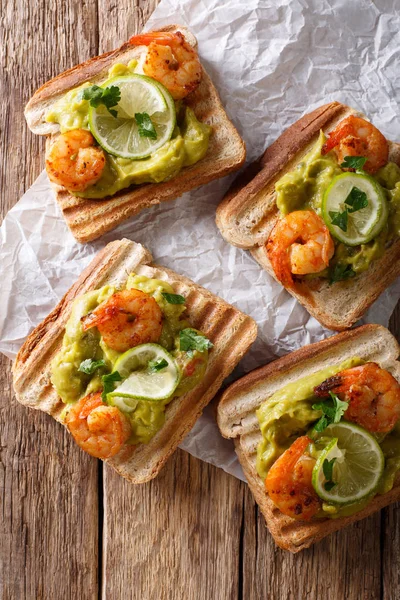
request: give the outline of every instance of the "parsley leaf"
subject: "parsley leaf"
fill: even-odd
[[[120,89],[116,86],[111,86],[104,88],[95,85],[84,89],[83,92],[83,99],[88,100],[91,106],[96,108],[102,104],[106,107],[109,113],[116,118],[118,114],[116,110],[112,110],[111,106],[112,107],[117,105],[121,98],[121,94]]]
[[[103,388],[102,394],[102,398],[103,402],[106,402],[107,398],[107,394],[113,391],[114,389],[114,383],[120,381],[122,381],[122,377],[118,371],[115,371],[110,374],[109,374],[102,376]]]
[[[354,186],[351,190],[346,199],[344,203],[350,207],[347,209],[348,213],[352,213],[367,207],[368,205],[368,201],[366,193]]]
[[[347,156],[344,158],[344,162],[340,164],[341,169],[342,168],[350,168],[358,170],[362,170],[365,163],[367,162],[367,158],[360,156]]]
[[[163,292],[162,291],[162,295],[165,300],[169,303],[175,305],[185,304],[185,299],[182,295]]]
[[[322,432],[326,427],[332,423],[338,423],[341,419],[348,407],[348,402],[341,401],[336,394],[330,391],[331,402],[330,400],[312,405],[313,410],[320,410],[323,414],[314,427],[314,430],[318,433]]]
[[[346,280],[352,278],[356,276],[356,274],[352,268],[350,264],[343,264],[337,263],[334,267],[330,274],[330,279],[329,283],[332,284],[339,281]]]
[[[106,365],[105,361],[101,359],[96,361],[89,358],[81,362],[78,371],[82,372],[89,375],[93,374],[97,369],[101,367],[105,367]]]
[[[331,221],[333,225],[335,225],[341,229],[345,232],[347,231],[348,219],[348,214],[347,210],[342,211],[344,212],[330,211],[329,212],[329,216],[331,217]]]
[[[138,132],[141,137],[148,137],[152,139],[157,139],[157,133],[155,129],[154,125],[148,113],[144,112],[142,113],[135,113],[135,119],[138,126]]]
[[[323,473],[326,480],[324,487],[326,491],[330,491],[336,484],[332,479],[333,475],[333,467],[336,460],[336,457],[330,460],[326,459],[324,460],[323,465]]]
[[[163,369],[168,366],[168,362],[163,358],[160,358],[155,360],[149,361],[148,366],[150,372],[157,372]]]
[[[180,351],[186,351],[197,350],[200,352],[202,352],[213,347],[213,345],[211,341],[207,339],[204,335],[200,334],[195,330],[190,328],[187,328],[180,331]]]

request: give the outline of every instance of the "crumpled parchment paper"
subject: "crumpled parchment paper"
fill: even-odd
[[[228,113],[246,142],[249,161],[253,160],[288,126],[305,113],[328,101],[338,100],[364,111],[389,139],[400,140],[398,61],[400,57],[400,13],[396,10],[396,0],[376,0],[374,4],[366,0],[282,0],[279,4],[273,0],[163,0],[145,27],[150,28],[170,23],[187,24],[198,38],[200,55],[220,94]],[[1,227],[0,268],[0,351],[12,359],[27,335],[52,309],[98,250],[110,241],[124,236],[147,245],[157,262],[189,277],[252,316],[260,326],[258,339],[230,380],[276,357],[331,334],[261,269],[248,253],[225,243],[214,224],[215,209],[232,179],[228,178],[207,185],[176,200],[145,211],[95,242],[84,246],[77,243],[69,231],[55,202],[44,171],[34,184],[8,214]],[[181,446],[193,455],[222,468],[240,478],[244,477],[230,441],[223,440],[217,429],[211,408],[207,408]],[[400,294],[400,281],[396,281],[373,305],[362,321],[386,324]],[[124,40],[115,40],[116,46]]]

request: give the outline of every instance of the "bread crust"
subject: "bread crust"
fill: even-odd
[[[285,385],[285,379],[291,377],[292,382],[302,376],[301,371],[309,373],[310,364],[314,372],[326,365],[319,364],[330,358],[333,364],[338,361],[334,357],[335,353],[342,353],[347,351],[354,356],[361,354],[365,360],[374,360],[391,371],[400,382],[400,363],[396,360],[400,352],[399,344],[386,328],[378,325],[365,325],[358,328],[338,334],[320,342],[302,348],[251,372],[231,385],[223,394],[218,405],[218,425],[223,437],[234,438],[235,449],[253,494],[266,520],[267,525],[278,545],[282,548],[294,553],[307,548],[327,535],[363,518],[400,499],[400,476],[397,477],[393,489],[385,494],[377,496],[361,511],[353,515],[336,519],[314,519],[308,522],[296,520],[282,514],[269,497],[262,481],[255,468],[254,447],[261,435],[258,424],[257,441],[255,437],[254,421],[250,424],[248,414],[250,410],[254,413],[262,401],[249,405],[248,399],[264,382],[270,382],[270,392]],[[369,350],[367,340],[371,340]]]
[[[224,378],[228,376],[255,339],[257,330],[254,320],[192,281],[158,265],[153,264],[151,255],[144,247],[129,240],[123,239],[109,244],[97,255],[53,311],[29,336],[21,348],[13,365],[13,383],[17,400],[27,406],[47,412],[60,422],[64,406],[51,383],[51,362],[61,347],[65,326],[70,314],[73,301],[79,295],[107,284],[119,286],[125,282],[129,273],[134,271],[140,274],[168,281],[176,292],[185,295],[187,308],[187,317],[192,326],[202,330],[214,343],[204,378],[193,390],[174,400],[167,406],[165,424],[148,444],[141,444],[135,447],[126,446],[118,455],[106,461],[119,473],[133,483],[142,483],[155,477],[220,387]]]
[[[279,211],[276,205],[275,182],[287,172],[291,171],[316,142],[321,129],[327,132],[333,129],[338,122],[350,114],[362,114],[349,107],[337,102],[333,102],[320,107],[304,116],[285,131],[264,153],[256,162],[252,164],[237,178],[217,209],[216,222],[224,238],[234,245],[250,250],[253,256],[266,271],[278,281],[266,252],[265,244],[279,216]],[[340,331],[351,327],[364,313],[375,300],[396,278],[400,273],[400,240],[396,240],[381,258],[373,262],[367,271],[353,279],[336,283],[332,287],[327,280],[317,279],[304,281],[296,284],[294,288],[286,288],[321,324],[330,329]],[[398,144],[390,143],[390,159],[399,164],[400,153]]]
[[[183,193],[212,181],[240,168],[245,159],[245,146],[236,129],[229,119],[221,103],[219,96],[204,68],[202,81],[196,90],[187,96],[185,103],[192,108],[199,119],[213,127],[206,156],[194,165],[184,168],[172,179],[160,183],[135,185],[119,192],[110,198],[99,200],[86,199],[73,196],[62,186],[51,184],[68,226],[76,239],[81,243],[91,241],[116,227],[120,223],[152,205],[177,198]],[[53,103],[67,91],[89,80],[94,83],[106,77],[109,68],[116,60],[125,63],[139,55],[139,48],[126,42],[120,48],[89,60],[59,75],[43,85],[33,96],[26,106],[25,114],[28,125],[33,132],[44,135],[56,135],[59,130],[58,124],[45,123],[45,115]],[[156,31],[181,31],[192,46],[197,44],[196,38],[184,26],[171,25]],[[48,150],[50,141],[46,144]]]

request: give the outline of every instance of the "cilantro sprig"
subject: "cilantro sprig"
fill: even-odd
[[[356,276],[356,274],[351,265],[343,263],[337,263],[330,272],[330,276],[329,283],[331,284],[352,278]]]
[[[343,212],[335,211],[329,211],[329,215],[331,219],[332,224],[338,227],[343,231],[345,232],[347,231],[348,223],[348,212],[346,208]]]
[[[180,305],[185,303],[185,299],[182,295],[164,292],[162,292],[162,297],[170,304],[176,305]]]
[[[329,400],[312,405],[313,410],[317,410],[322,411],[323,414],[313,428],[316,433],[321,433],[329,425],[333,423],[338,423],[341,419],[348,407],[348,402],[341,401],[336,394],[330,391],[329,393],[331,400]]]
[[[147,137],[153,139],[157,139],[157,133],[155,129],[154,125],[148,113],[144,112],[142,113],[135,113],[135,120],[138,126],[138,132],[141,137]]]
[[[120,88],[116,86],[111,86],[103,88],[96,85],[83,89],[83,98],[89,101],[90,105],[96,108],[101,105],[104,105],[113,117],[117,118],[118,114],[117,111],[112,109],[112,107],[117,105],[121,98]]]
[[[360,156],[347,156],[345,157],[344,158],[344,162],[341,163],[340,166],[342,169],[346,168],[358,170],[362,170],[364,166],[367,161],[367,158]]]
[[[331,491],[335,485],[338,485],[333,480],[333,467],[336,460],[336,457],[329,460],[330,459],[325,459],[322,466],[323,468],[323,473],[326,480],[325,484],[324,482],[324,487],[327,492]]]
[[[105,361],[101,359],[96,361],[90,358],[81,362],[78,371],[82,372],[86,374],[91,375],[98,369],[102,367],[105,367],[106,365]]]
[[[168,361],[163,358],[157,358],[159,359],[149,361],[148,366],[148,368],[151,373],[155,373],[163,369],[168,366]]]
[[[337,226],[345,232],[347,232],[348,222],[348,214],[354,213],[367,207],[368,205],[368,199],[366,193],[355,186],[353,186],[345,200],[345,207],[342,212],[332,211],[328,212],[331,218],[332,224]]]
[[[195,330],[190,328],[187,328],[180,331],[180,351],[192,351],[196,350],[200,352],[204,352],[206,350],[210,349],[214,346],[211,341],[203,335],[199,333]]]
[[[102,394],[102,398],[103,402],[106,402],[107,398],[107,394],[113,391],[114,389],[114,383],[121,381],[122,381],[122,377],[118,371],[115,371],[111,373],[103,376],[102,377],[103,389]]]

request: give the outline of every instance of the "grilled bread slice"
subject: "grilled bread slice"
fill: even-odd
[[[350,114],[363,115],[351,108],[337,102],[333,102],[323,106],[304,116],[285,131],[265,152],[257,161],[249,166],[235,181],[217,210],[216,222],[224,238],[233,245],[250,250],[253,256],[266,271],[276,279],[275,274],[266,252],[266,242],[279,216],[279,211],[276,205],[275,183],[286,173],[292,171],[317,141],[321,129],[326,133],[334,129],[337,123]],[[330,285],[327,280],[313,279],[296,284],[295,289],[287,289],[307,310],[327,328],[340,331],[348,328],[357,321],[382,292],[390,285],[400,273],[400,240],[396,240],[380,259],[374,261],[366,271],[355,278]],[[400,145],[390,142],[389,160],[400,164]]]
[[[238,169],[243,164],[245,157],[245,145],[226,113],[216,90],[207,74],[203,69],[202,81],[196,90],[186,97],[185,103],[192,108],[199,120],[212,126],[212,131],[206,156],[196,164],[183,168],[179,174],[168,181],[131,186],[104,200],[95,200],[76,197],[71,194],[63,187],[56,184],[51,184],[67,224],[77,241],[84,243],[95,239],[114,228],[120,223],[144,209],[161,202],[174,199],[188,191]],[[141,50],[126,41],[120,48],[89,60],[59,75],[45,84],[35,93],[26,106],[25,114],[28,125],[33,133],[52,137],[47,140],[47,152],[60,127],[56,124],[45,122],[45,116],[52,105],[65,93],[87,81],[96,83],[107,78],[107,72],[113,63],[120,62],[126,64],[131,60],[138,57]],[[196,38],[184,26],[170,25],[158,31],[180,31],[194,48],[197,44]]]
[[[187,318],[192,326],[202,331],[214,344],[204,378],[193,390],[174,400],[167,406],[165,423],[148,444],[142,444],[133,448],[128,445],[117,455],[107,461],[119,473],[133,483],[142,483],[156,476],[168,458],[188,432],[221,385],[225,377],[229,375],[256,337],[257,327],[252,319],[203,288],[169,270],[152,263],[151,254],[142,246],[126,239],[108,244],[93,260],[50,315],[31,333],[20,350],[13,366],[13,381],[17,400],[26,406],[44,411],[60,421],[64,406],[50,380],[51,361],[60,349],[66,323],[70,315],[72,303],[75,297],[107,284],[120,285],[124,283],[131,272],[168,281],[177,293],[183,294],[186,298]]]
[[[308,522],[296,520],[284,515],[274,504],[266,492],[264,483],[256,471],[256,456],[257,446],[262,437],[255,411],[268,398],[285,385],[312,374],[324,368],[356,356],[364,360],[377,362],[381,367],[391,372],[396,379],[400,382],[400,364],[397,359],[400,351],[397,341],[387,329],[378,325],[365,325],[358,328],[338,334],[325,340],[302,348],[248,374],[231,385],[223,394],[218,406],[218,424],[223,437],[234,438],[236,451],[253,494],[266,520],[269,529],[278,545],[282,548],[295,553],[310,546],[329,534],[365,517],[400,499],[400,477],[398,477],[392,490],[385,494],[376,496],[363,510],[351,516],[335,519],[314,519]]]

